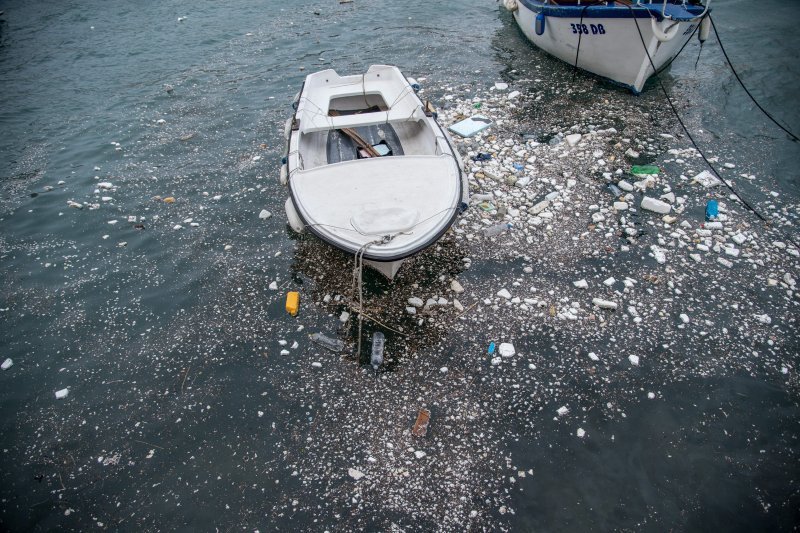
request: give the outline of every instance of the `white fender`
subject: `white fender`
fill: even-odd
[[[290,136],[291,132],[292,122],[292,117],[291,117],[289,118],[288,118],[285,124],[284,131],[284,136],[286,140],[288,140]]]
[[[705,42],[708,38],[710,33],[711,25],[711,21],[709,17],[704,17],[700,24],[699,33],[698,37],[701,43]]]
[[[287,198],[285,205],[285,209],[287,217],[288,222],[290,226],[295,232],[300,233],[304,233],[305,228],[299,216],[296,211],[291,199],[292,198]]]
[[[504,7],[508,10],[512,12],[516,11],[518,8],[517,0],[504,0]]]
[[[287,165],[282,165],[280,171],[280,181],[281,185],[286,186],[288,182],[288,172]]]
[[[655,18],[651,18],[651,28],[654,35],[660,42],[666,42],[671,40],[678,34],[679,30],[679,23],[675,23],[665,31],[662,30]]]

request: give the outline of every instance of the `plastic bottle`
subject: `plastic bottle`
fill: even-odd
[[[373,333],[372,345],[371,362],[372,367],[377,371],[379,367],[383,364],[383,356],[385,341],[385,337],[383,333],[379,331]]]
[[[624,195],[624,193],[617,185],[613,183],[609,183],[607,186],[607,190],[615,197],[619,197],[623,195]]]
[[[329,337],[321,333],[314,333],[310,335],[312,341],[334,352],[341,352],[344,348],[344,342],[340,340]]]
[[[706,221],[716,220],[719,215],[718,206],[718,201],[712,199],[707,202],[705,213],[705,217]]]
[[[509,223],[500,223],[488,227],[483,230],[484,237],[489,237],[496,236],[505,232],[513,228],[513,225]]]
[[[652,165],[633,165],[630,170],[631,174],[636,175],[655,175],[659,174],[660,170],[658,166]]]

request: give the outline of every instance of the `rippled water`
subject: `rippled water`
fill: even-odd
[[[342,480],[311,485],[289,465],[313,465],[305,439],[330,439],[326,460],[347,465],[357,453],[316,412],[346,411],[357,388],[345,383],[341,397],[315,401],[313,382],[307,381],[306,332],[336,329],[336,318],[304,296],[301,321],[287,321],[281,295],[292,286],[317,299],[331,290],[309,278],[317,258],[287,231],[282,206],[286,195],[277,182],[284,119],[306,73],[325,68],[354,74],[374,63],[396,64],[408,75],[424,78],[429,97],[440,102],[451,87],[480,86],[503,80],[524,87],[535,77],[563,88],[571,69],[531,47],[496,2],[257,2],[244,0],[232,3],[2,2],[0,20],[0,180],[1,318],[0,359],[13,358],[14,366],[1,374],[0,523],[9,530],[88,529],[94,525],[114,529],[386,529],[394,522],[409,530],[437,529],[437,523],[411,509],[359,517]],[[541,430],[518,439],[524,423],[511,416],[473,434],[489,454],[477,470],[492,471],[508,457],[536,474],[485,489],[509,496],[514,515],[499,513],[466,476],[462,482],[491,530],[789,529],[797,521],[797,390],[771,378],[722,375],[646,384],[672,400],[657,405],[620,401],[625,416],[589,415],[595,439],[577,441],[571,429],[531,412]],[[800,182],[798,148],[754,110],[730,76],[712,38],[695,69],[696,43],[661,77],[702,145],[758,176],[740,186],[757,203],[797,204]],[[728,53],[762,104],[794,131],[800,129],[798,37],[793,27],[800,9],[794,2],[718,1],[714,15]],[[471,341],[455,332],[417,338],[415,357],[435,357],[468,351]],[[414,399],[414,363],[405,363],[386,397]],[[505,267],[476,257],[470,281],[491,287]],[[591,95],[607,100],[637,98],[580,74],[578,83],[596,83]],[[653,82],[637,101],[645,113],[666,105]],[[562,91],[551,91],[549,110],[581,105]],[[529,343],[545,356],[558,338],[544,333]],[[276,340],[303,343],[299,355],[279,356]],[[420,489],[435,494],[449,481],[432,476]],[[797,332],[789,331],[785,345],[797,355]],[[431,286],[439,273],[433,271],[418,283]],[[54,400],[55,390],[70,389],[67,400]],[[73,210],[67,200],[98,205]],[[372,279],[373,292],[392,288]],[[266,222],[257,217],[263,208],[274,213]],[[292,512],[297,497],[306,508]],[[153,199],[172,196],[174,205]],[[104,181],[113,188],[94,191]]]

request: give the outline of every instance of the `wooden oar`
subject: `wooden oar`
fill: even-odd
[[[380,154],[374,149],[372,145],[367,142],[352,128],[338,128],[361,148],[365,150],[370,157],[380,157]],[[336,110],[329,110],[329,116],[340,116]]]

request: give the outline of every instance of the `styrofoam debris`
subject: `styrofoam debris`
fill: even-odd
[[[642,200],[640,206],[643,209],[651,211],[662,214],[668,214],[671,210],[671,206],[667,203],[663,201],[653,198],[646,196]]]
[[[766,314],[755,314],[754,317],[758,322],[768,325],[771,324],[772,321],[770,316]]]
[[[500,356],[505,357],[510,357],[516,354],[515,347],[510,343],[501,343],[498,347],[498,352]]]
[[[592,303],[599,308],[604,309],[617,310],[618,304],[612,301],[607,300],[599,298],[593,298]]]
[[[717,186],[721,184],[720,179],[706,169],[693,177],[692,181],[701,185],[706,188],[709,188]]]

